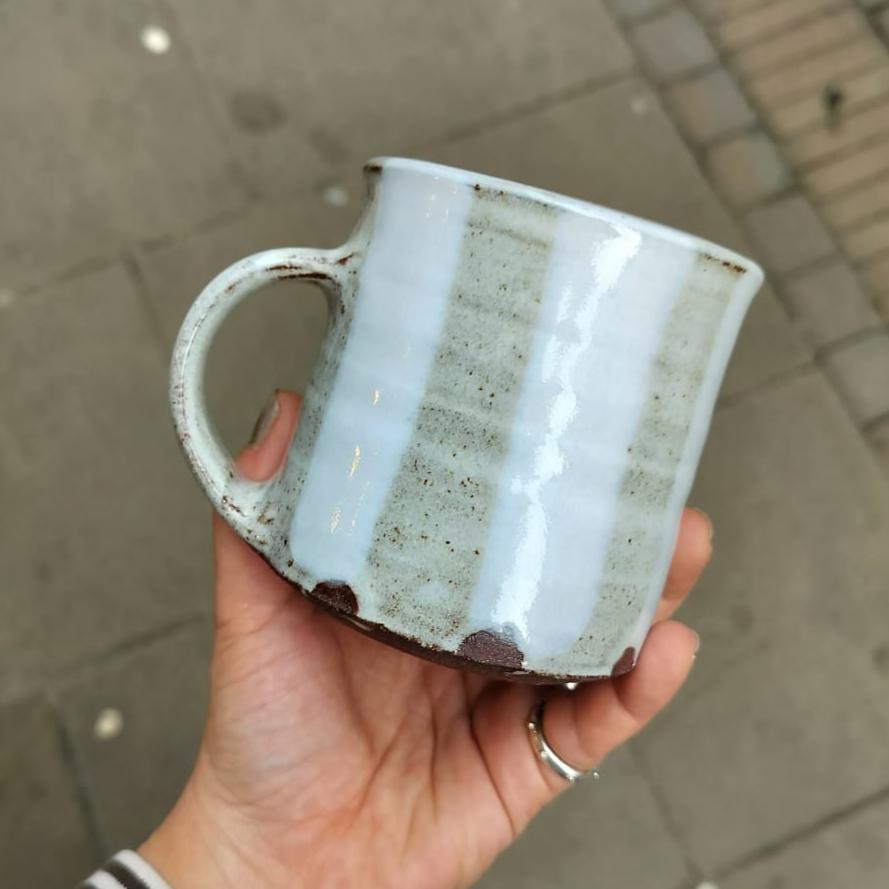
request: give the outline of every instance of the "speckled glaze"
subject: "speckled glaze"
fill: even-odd
[[[171,400],[175,425],[192,468],[219,513],[284,577],[357,628],[432,659],[534,682],[597,678],[631,670],[649,626],[667,568],[682,507],[689,492],[724,369],[747,307],[762,282],[761,270],[749,260],[685,234],[589,204],[497,179],[412,160],[384,159],[368,163],[369,200],[350,242],[335,250],[278,249],[247,258],[221,273],[196,300],[181,329],[172,363]],[[267,281],[293,277],[316,280],[330,296],[330,326],[305,397],[301,422],[282,471],[266,484],[240,478],[206,416],[202,383],[207,352],[217,327],[238,302]]]

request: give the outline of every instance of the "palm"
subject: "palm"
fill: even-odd
[[[216,632],[207,730],[190,787],[210,808],[234,812],[240,845],[262,849],[262,859],[274,864],[268,884],[347,885],[449,887],[468,885],[564,785],[532,755],[523,723],[540,689],[489,680],[419,660],[359,634],[305,601],[217,518]],[[580,766],[592,766],[646,722],[676,692],[691,664],[693,633],[669,620],[654,627],[635,671],[619,679],[592,684],[549,701],[545,731],[561,755]],[[710,553],[703,518],[686,513],[659,617],[667,618],[693,583]],[[280,394],[281,412],[260,447],[248,449],[240,459],[241,470],[254,478],[266,477],[277,467],[291,437],[299,406],[295,395]]]
[[[303,872],[315,853],[319,872],[330,875],[330,861],[337,860],[344,886],[365,876],[366,885],[430,885],[453,886],[467,883],[514,837],[514,818],[524,823],[527,815],[507,810],[489,773],[472,721],[478,702],[491,699],[485,679],[421,661],[368,639],[295,596],[265,565],[267,613],[249,615],[250,625],[238,626],[230,644],[218,644],[213,668],[214,692],[206,754],[227,794],[249,802],[256,816],[279,832],[281,853]],[[330,836],[350,839],[331,857]],[[530,787],[540,800],[547,788],[540,778]],[[221,627],[223,641],[236,628]],[[379,872],[389,865],[397,872]]]

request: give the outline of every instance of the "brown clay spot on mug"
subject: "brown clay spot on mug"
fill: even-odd
[[[311,595],[325,602],[337,611],[345,614],[354,615],[358,613],[358,604],[357,599],[351,587],[347,584],[335,581],[324,581],[316,585],[312,591]]]
[[[420,656],[444,666],[472,671],[477,673],[534,685],[561,685],[570,681],[577,682],[608,678],[588,676],[546,674],[531,672],[505,664],[482,661],[476,657],[447,651],[423,643],[412,637],[396,633],[379,624],[349,616],[332,605],[328,599],[321,597],[315,591],[312,597],[316,604],[371,638],[390,645],[416,656]],[[300,594],[309,595],[303,586],[288,580]],[[260,551],[259,556],[268,561],[267,557]],[[333,586],[346,586],[334,582]]]
[[[326,280],[329,276],[325,273],[321,272],[307,271],[303,269],[286,263],[269,266],[269,271],[280,272],[277,278],[282,279],[299,278],[313,280]]]
[[[485,629],[471,634],[463,639],[455,654],[475,662],[513,669],[518,669],[522,667],[524,656],[522,651],[510,639]]]
[[[243,511],[234,503],[231,501],[227,495],[223,495],[221,502],[224,507],[238,513],[239,514],[243,515]]]
[[[742,266],[729,260],[722,260],[710,254],[703,253],[702,256],[705,260],[719,264],[726,269],[735,273],[736,274],[744,274],[747,270]]]
[[[335,265],[344,265],[351,259],[356,255],[354,251],[342,257],[336,261]]]
[[[632,647],[627,647],[613,666],[611,673],[611,677],[616,677],[624,674],[632,670],[635,664],[635,649]]]

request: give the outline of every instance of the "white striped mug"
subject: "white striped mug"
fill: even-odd
[[[180,331],[172,363],[171,400],[176,428],[188,460],[216,510],[275,570],[314,600],[366,633],[437,661],[537,682],[581,680],[624,673],[632,667],[652,619],[724,370],[747,307],[763,279],[754,262],[687,234],[574,199],[502,180],[414,160],[384,158],[366,164],[370,198],[350,241],[336,250],[276,249],[245,258],[217,276],[198,297]],[[285,463],[272,479],[259,483],[240,477],[207,417],[202,382],[208,349],[221,322],[241,300],[267,282],[287,278],[317,281],[329,295],[330,323]]]

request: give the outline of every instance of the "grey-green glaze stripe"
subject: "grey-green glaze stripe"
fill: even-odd
[[[499,477],[510,441],[512,422],[536,324],[552,241],[556,210],[519,198],[480,190],[471,210],[439,345],[412,435],[377,527],[360,587],[388,628],[420,640],[435,639],[440,647],[455,649],[468,632],[469,599],[477,579]]]

